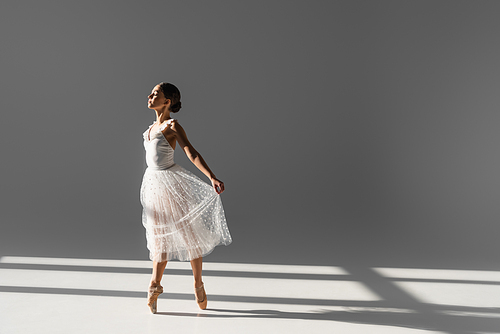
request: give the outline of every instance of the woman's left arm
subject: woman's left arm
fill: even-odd
[[[225,190],[224,183],[216,178],[215,174],[211,171],[209,167],[200,154],[196,150],[189,141],[187,137],[186,133],[180,124],[179,125],[177,121],[173,121],[171,127],[172,130],[175,135],[177,142],[185,153],[191,162],[204,174],[209,178],[215,191],[220,194]]]

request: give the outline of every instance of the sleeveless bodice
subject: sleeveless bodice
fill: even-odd
[[[146,153],[146,163],[148,168],[156,170],[164,170],[169,168],[174,165],[174,149],[170,145],[164,136],[162,132],[174,119],[171,119],[161,126],[157,132],[151,133],[150,132],[152,125],[145,131],[143,135],[144,139],[144,145]]]

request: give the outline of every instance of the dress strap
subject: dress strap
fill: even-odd
[[[164,131],[164,130],[167,126],[173,124],[171,123],[177,120],[175,119],[171,119],[167,120],[164,124],[160,126],[160,131]]]

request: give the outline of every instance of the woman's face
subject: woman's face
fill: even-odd
[[[155,86],[152,91],[150,95],[148,97],[148,108],[151,109],[156,109],[161,108],[165,106],[169,100],[165,99],[164,95],[159,86]]]

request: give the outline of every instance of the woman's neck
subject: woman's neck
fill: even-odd
[[[169,119],[170,119],[170,111],[166,108],[159,110],[155,110],[157,118],[156,120],[158,124],[160,124]]]

